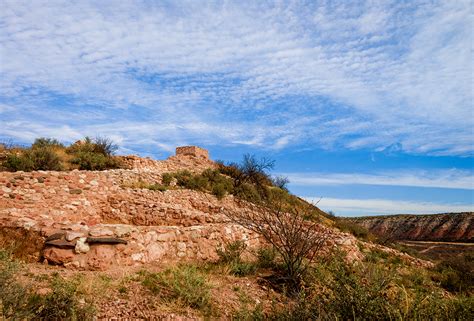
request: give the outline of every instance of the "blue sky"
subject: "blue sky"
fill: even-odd
[[[472,11],[469,1],[210,1],[40,1],[3,0],[0,16],[0,140],[29,143],[38,136],[55,137],[65,142],[72,142],[86,135],[111,137],[121,146],[120,153],[165,158],[179,145],[196,144],[209,149],[214,159],[237,160],[246,152],[273,158],[278,163],[275,172],[290,177],[292,192],[312,200],[321,199],[318,206],[341,215],[364,215],[406,213],[427,213],[474,210],[474,196],[472,42]]]

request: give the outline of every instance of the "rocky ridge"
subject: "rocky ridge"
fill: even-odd
[[[361,225],[366,228],[371,232],[382,237],[397,240],[426,241],[463,242],[474,242],[474,212],[467,212],[465,213],[450,213],[430,215],[395,215],[387,216],[365,217],[350,219],[354,223]]]

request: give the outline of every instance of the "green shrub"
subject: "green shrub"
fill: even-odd
[[[193,175],[189,177],[189,178],[186,182],[186,183],[183,187],[190,189],[202,191],[206,191],[209,182],[208,181],[206,177],[199,175]]]
[[[121,166],[120,162],[112,156],[117,147],[110,139],[98,137],[94,140],[86,136],[85,139],[69,146],[66,150],[72,157],[71,163],[77,165],[82,170],[103,170],[107,169],[120,168]]]
[[[303,320],[314,319],[354,320],[358,319],[365,320],[453,320],[472,320],[474,315],[473,306],[474,299],[470,295],[447,296],[429,280],[426,270],[405,267],[410,273],[400,278],[396,269],[392,269],[388,262],[363,262],[353,265],[344,262],[342,253],[338,253],[324,264],[319,264],[314,267],[306,280],[307,286],[301,290],[295,302],[286,305],[284,309],[274,309],[268,319],[281,320]]]
[[[76,153],[71,161],[72,164],[78,165],[79,169],[84,170],[102,170],[116,168],[120,167],[118,161],[111,157],[106,156],[100,153],[88,152],[81,152]]]
[[[149,189],[155,191],[160,191],[162,192],[167,190],[167,187],[156,183],[148,186],[146,187]]]
[[[107,157],[101,154],[97,154],[92,152],[82,152],[82,151],[75,154],[71,162],[79,166],[79,169],[84,170],[103,170],[107,168]]]
[[[252,262],[246,262],[242,261],[242,253],[246,250],[247,246],[244,241],[238,240],[224,244],[224,246],[217,247],[216,251],[219,257],[219,263],[227,265],[230,269],[230,273],[237,276],[243,276],[247,275],[252,274],[257,270],[257,265]]]
[[[52,147],[40,147],[36,148],[26,151],[24,156],[28,158],[33,162],[33,166],[34,170],[52,170],[57,171],[62,169],[60,157],[57,154]]]
[[[154,293],[158,294],[163,297],[174,301],[178,301],[187,306],[197,309],[208,311],[211,307],[210,286],[204,274],[200,273],[195,266],[187,265],[180,265],[158,273],[153,273],[145,272],[142,279],[142,284]]]
[[[6,319],[13,319],[32,318],[32,313],[31,308],[34,307],[34,300],[31,295],[31,291],[25,286],[18,281],[17,274],[20,268],[19,264],[11,260],[10,253],[0,250],[0,308],[1,316]]]
[[[166,186],[169,186],[170,185],[173,178],[173,175],[170,173],[164,173],[162,176],[162,184]]]
[[[216,196],[219,200],[223,198],[226,194],[226,187],[225,185],[221,183],[218,183],[212,186],[212,194]]]
[[[2,165],[11,171],[15,171],[50,170],[60,170],[62,169],[60,156],[58,156],[53,148],[48,146],[38,147],[30,149],[24,150],[18,154],[10,153],[7,158]]]
[[[239,240],[238,240],[226,243],[222,246],[217,247],[216,251],[219,257],[219,261],[223,263],[241,262],[241,256],[245,250],[246,250],[247,246],[244,241]]]
[[[91,303],[79,300],[78,290],[79,280],[77,279],[63,279],[62,277],[56,276],[51,281],[51,293],[41,298],[40,303],[35,316],[39,319],[50,320],[86,320],[91,319],[95,312],[95,310]]]
[[[234,290],[238,292],[240,307],[232,316],[232,320],[249,321],[259,321],[267,319],[263,311],[262,305],[259,303],[255,305],[255,301],[253,300],[244,292],[238,287],[235,287]]]
[[[259,267],[264,268],[271,268],[275,267],[275,265],[276,251],[271,247],[267,247],[265,248],[259,248],[257,252],[257,263]]]
[[[274,304],[273,304],[269,315],[266,319],[270,320],[281,321],[288,321],[311,320],[337,320],[337,318],[330,318],[328,317],[324,318],[318,306],[313,300],[313,298],[308,298],[305,291],[303,289],[296,297],[295,301],[284,304],[284,307],[280,307]]]
[[[343,218],[337,218],[337,216],[334,220],[336,224],[334,225],[343,232],[347,232],[352,234],[358,238],[365,240],[372,241],[376,240],[375,239],[375,238],[365,227],[361,226],[356,223],[351,222]]]
[[[222,199],[227,193],[231,193],[233,187],[232,180],[220,174],[217,170],[208,169],[199,174],[194,174],[187,170],[184,170],[173,173],[167,173],[163,174],[162,179],[163,184],[167,186],[171,183],[172,179],[176,178],[177,185],[184,188],[202,191],[210,192],[215,195],[218,199]]]
[[[18,155],[11,153],[12,154],[8,154],[6,159],[3,163],[2,166],[6,168],[7,170],[12,171],[30,171],[34,170],[34,165],[33,161],[29,158],[22,155]]]
[[[230,178],[236,179],[243,175],[242,174],[241,170],[239,169],[239,165],[235,163],[225,164],[221,161],[216,161],[218,170],[221,174],[231,177]]]
[[[245,183],[235,188],[234,189],[234,195],[235,195],[240,198],[253,203],[261,203],[262,199],[262,198],[256,187],[254,185]]]
[[[436,274],[432,277],[435,281],[439,282],[442,287],[451,292],[468,292],[474,290],[474,256],[467,254],[461,256],[448,258],[440,263],[436,266]]]
[[[230,271],[230,273],[236,276],[241,276],[239,277],[250,275],[255,273],[258,267],[255,263],[251,262],[250,262],[237,261],[229,263]]]
[[[87,320],[92,319],[95,312],[93,305],[81,300],[77,290],[79,280],[66,280],[56,275],[49,283],[51,291],[49,294],[42,296],[35,293],[33,286],[26,281],[24,277],[19,277],[22,267],[19,263],[13,261],[8,253],[4,251],[0,251],[0,315],[6,319],[27,319],[50,320]]]
[[[34,141],[30,148],[11,148],[7,149],[7,155],[0,165],[4,169],[11,171],[56,170],[56,171],[76,168],[87,170],[102,170],[112,168],[120,168],[121,164],[117,158],[112,157],[113,152],[116,150],[116,146],[108,138],[96,138],[94,141],[87,137],[82,141],[78,142],[66,147],[57,140],[49,138],[39,138]]]
[[[61,143],[56,139],[50,138],[46,138],[43,137],[35,139],[35,140],[31,147],[34,149],[35,148],[51,147],[64,148],[64,145]]]
[[[183,170],[173,173],[173,175],[176,179],[177,181],[177,185],[180,186],[184,187],[188,186],[188,182],[192,176],[192,174],[190,171],[186,170]]]

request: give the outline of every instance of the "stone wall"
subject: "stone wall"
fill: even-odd
[[[195,146],[183,146],[181,147],[177,147],[176,150],[176,154],[177,156],[182,155],[192,156],[201,158],[208,159],[209,157],[208,151],[202,148]]]
[[[164,172],[182,169],[197,171],[216,165],[209,160],[179,154],[161,162],[147,159],[129,158],[137,168],[102,171],[83,171],[75,170],[67,172],[44,171],[26,172],[0,172],[0,244],[10,244],[33,248],[38,253],[32,254],[33,260],[41,259],[50,264],[58,264],[83,269],[106,269],[112,266],[137,265],[153,262],[192,260],[213,260],[217,258],[216,247],[233,240],[244,240],[251,249],[262,244],[257,235],[230,222],[224,214],[246,211],[252,212],[260,210],[252,204],[236,200],[230,195],[221,200],[210,194],[177,188],[162,192],[130,187],[135,182],[159,183]],[[337,246],[346,251],[352,261],[364,257],[357,246],[358,240],[352,235],[329,229],[332,234],[327,243],[327,248]],[[12,240],[12,235],[25,235],[25,230],[29,237]],[[34,246],[26,243],[36,240]],[[12,233],[19,230],[24,232]]]
[[[231,195],[219,200],[213,195],[190,190],[174,189],[162,192],[145,189],[128,188],[126,183],[140,180],[147,182],[160,182],[162,173],[149,171],[122,170],[57,172],[51,171],[0,173],[0,228],[21,228],[38,235],[44,241],[43,250],[36,255],[51,263],[86,269],[104,269],[114,265],[133,265],[153,262],[191,260],[213,260],[217,258],[216,247],[233,240],[244,240],[251,249],[262,243],[255,234],[229,222],[224,213],[258,210],[253,204],[236,201]],[[353,236],[335,231],[330,243],[349,249],[354,259],[360,258],[361,254],[355,245],[357,241]]]
[[[175,189],[162,192],[143,189],[128,188],[125,183],[138,180],[156,182],[161,180],[161,174],[157,172],[139,172],[132,170],[86,171],[75,170],[70,172],[50,172],[42,171],[26,173],[22,172],[9,173],[2,172],[0,178],[0,226],[8,228],[16,227],[26,229],[41,236],[45,241],[45,247],[42,254],[50,263],[71,265],[83,268],[105,268],[111,264],[140,264],[160,260],[191,260],[198,259],[207,260],[216,258],[215,248],[220,244],[236,239],[244,239],[250,247],[259,243],[257,237],[250,232],[228,222],[222,211],[253,210],[251,206],[243,208],[230,196],[222,200],[217,200],[214,196],[190,190]]]

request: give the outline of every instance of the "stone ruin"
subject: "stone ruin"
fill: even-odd
[[[209,154],[207,150],[196,146],[183,146],[181,147],[177,147],[176,150],[176,156],[183,155],[198,157],[206,159],[209,159]]]
[[[0,246],[19,245],[23,257],[27,256],[32,261],[41,260],[46,263],[81,269],[95,269],[104,270],[112,267],[192,260],[217,260],[216,248],[227,242],[238,240],[244,241],[250,248],[260,246],[261,242],[257,235],[229,221],[224,213],[258,210],[253,204],[239,202],[230,194],[220,201],[213,195],[187,189],[173,189],[158,191],[134,187],[137,182],[148,184],[161,183],[163,173],[186,169],[197,173],[216,165],[208,157],[207,151],[196,146],[177,147],[176,155],[160,161],[132,156],[127,157],[130,168],[101,171],[68,171],[0,172]],[[354,259],[360,259],[362,255],[357,246],[357,239],[352,235],[334,230],[329,243],[339,246]]]

